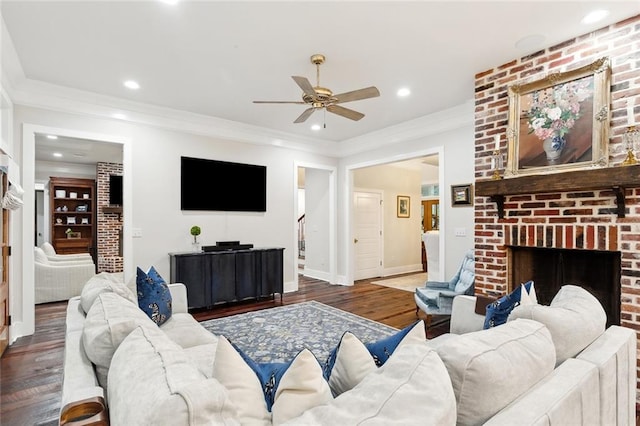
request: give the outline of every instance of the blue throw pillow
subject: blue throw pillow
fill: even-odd
[[[518,285],[510,294],[504,296],[488,305],[487,305],[484,325],[484,329],[491,328],[506,323],[508,317],[512,310],[520,303],[521,297],[521,291],[522,285]],[[528,281],[524,285],[528,293],[531,289],[532,281]]]
[[[267,406],[267,410],[271,413],[275,398],[275,394],[279,384],[284,374],[290,366],[293,360],[288,362],[276,363],[257,363],[247,355],[238,347],[232,342],[230,342],[245,362],[256,374],[261,384]]]
[[[169,289],[165,281],[152,266],[147,273],[137,267],[136,282],[138,300],[138,304],[141,309],[159,326],[166,322],[171,316],[172,312],[172,297]]]

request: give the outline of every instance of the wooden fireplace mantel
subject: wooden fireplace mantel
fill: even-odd
[[[625,217],[625,187],[640,187],[640,164],[637,165],[610,167],[604,168],[580,170],[561,173],[522,176],[507,179],[485,180],[476,181],[475,188],[475,195],[482,196],[489,196],[497,206],[499,218],[504,218],[504,201],[506,196],[558,192],[569,192],[604,189],[609,189],[613,191],[616,197],[617,213],[618,217]]]

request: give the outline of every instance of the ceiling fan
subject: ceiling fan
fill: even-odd
[[[316,65],[317,71],[317,83],[314,88],[306,77],[298,76],[292,76],[293,79],[303,91],[302,97],[302,101],[252,101],[256,103],[289,104],[296,104],[311,105],[293,123],[301,123],[307,120],[315,110],[322,109],[355,121],[359,120],[364,117],[364,114],[354,110],[343,107],[339,104],[376,97],[380,95],[378,89],[374,86],[335,95],[330,89],[320,86],[320,65],[325,62],[325,56],[321,54],[314,54],[310,59],[312,63]]]

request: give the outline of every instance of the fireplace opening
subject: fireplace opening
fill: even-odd
[[[530,280],[534,281],[537,298],[540,304],[548,305],[561,287],[568,284],[580,286],[584,288],[596,297],[601,303],[607,315],[607,328],[611,325],[620,325],[621,297],[621,253],[617,251],[606,251],[509,246],[509,286],[510,292],[515,286]]]

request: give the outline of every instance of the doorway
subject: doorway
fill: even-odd
[[[390,162],[382,160],[346,166],[345,190],[349,198],[346,207],[349,228],[345,242],[347,252],[347,270],[346,283],[351,284],[361,277],[358,243],[353,243],[357,238],[358,220],[356,216],[355,194],[375,188],[383,193],[384,200],[381,220],[386,230],[382,235],[381,262],[381,276],[423,271],[423,259],[421,246],[423,221],[421,213],[422,201],[422,187],[426,184],[437,185],[444,182],[444,172],[441,166],[444,147],[436,147],[428,150],[413,152],[402,158],[397,158]],[[411,213],[407,216],[397,216],[397,195],[410,195]],[[439,193],[429,197],[438,201],[437,222],[438,229],[444,229],[445,219],[439,213],[443,195]],[[437,263],[444,264],[445,259],[442,255]],[[439,251],[443,252],[443,240]]]
[[[434,230],[438,230],[439,228],[440,211],[439,200],[422,200],[422,220],[423,218],[422,227],[424,232]]]
[[[117,135],[109,135],[63,128],[24,123],[22,132],[23,158],[22,168],[23,176],[24,202],[21,225],[16,231],[22,238],[16,245],[21,251],[22,263],[19,275],[11,289],[12,293],[11,300],[19,304],[14,316],[12,312],[11,339],[33,334],[35,330],[34,246],[35,224],[35,180],[36,172],[35,168],[36,138],[38,134],[59,136],[114,144],[120,147],[124,172],[123,191],[124,195],[123,220],[125,226],[123,230],[124,234],[123,259],[125,274],[125,281],[131,277],[127,275],[127,270],[131,268],[133,249],[130,244],[131,234],[130,224],[132,219],[131,205],[132,199],[132,184],[131,177],[132,171],[130,139]],[[90,145],[88,149],[93,150]]]
[[[354,193],[353,207],[354,205],[354,238],[355,264],[354,279],[358,280],[382,276],[382,250],[383,246],[382,235],[382,218],[383,214],[382,207],[382,191],[370,192],[358,191]]]
[[[317,164],[294,163],[294,234],[296,239],[294,247],[298,248],[293,255],[293,264],[298,265],[300,261],[301,248],[304,256],[304,261],[300,268],[305,276],[329,282],[334,285],[337,280],[337,264],[336,243],[337,239],[336,186],[336,168]],[[294,288],[285,290],[298,290],[298,266],[294,275]]]

